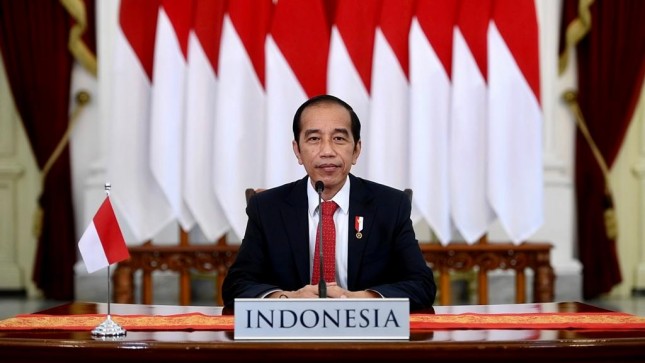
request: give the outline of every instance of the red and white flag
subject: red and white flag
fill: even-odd
[[[503,227],[512,240],[517,243],[524,240],[534,234],[543,222],[542,112],[540,106],[540,91],[538,45],[538,26],[534,0],[496,0],[494,4],[491,24],[488,31],[489,97],[488,157],[488,194],[490,202]]]
[[[353,173],[401,189],[415,189],[412,220],[423,217],[442,242],[449,242],[457,231],[469,243],[486,234],[496,216],[513,241],[527,239],[542,224],[542,121],[540,112],[537,27],[533,0],[366,0],[362,1],[286,0],[120,0],[119,25],[114,34],[113,58],[100,58],[110,66],[106,83],[113,87],[104,110],[107,118],[107,177],[122,190],[111,199],[135,243],[154,238],[174,221],[187,231],[197,223],[209,241],[231,230],[240,238],[246,225],[244,187],[270,188],[300,178],[306,173],[293,156],[291,122],[295,110],[309,97],[329,92],[349,102],[362,120],[363,153]]]
[[[382,4],[381,13],[375,37],[374,60],[372,82],[372,98],[369,131],[365,136],[363,151],[369,155],[368,166],[368,178],[400,189],[409,188],[409,176],[407,172],[409,157],[407,143],[400,141],[407,139],[409,127],[408,123],[409,115],[409,85],[408,81],[409,69],[409,32],[414,6],[413,1],[384,0]],[[415,217],[413,209],[413,222]]]
[[[246,188],[265,188],[264,175],[264,158],[266,109],[265,78],[265,44],[269,28],[273,4],[272,0],[237,0],[228,3],[228,14],[223,20],[221,47],[219,54],[219,90],[217,96],[216,119],[212,136],[213,151],[213,166],[212,187],[232,229],[241,241],[245,230],[247,219],[245,212],[246,202],[244,198],[240,198]],[[291,127],[284,125],[280,131],[288,131]]]
[[[341,0],[337,3],[335,15],[335,23],[332,28],[330,45],[327,83],[329,93],[342,99],[350,104],[361,121],[362,135],[369,135],[370,98],[375,31],[380,15],[380,8],[381,2],[377,0],[360,1],[348,0]],[[352,167],[352,173],[362,177],[367,176],[368,153],[362,153],[356,165]]]
[[[184,196],[184,134],[186,130],[185,115],[185,96],[188,39],[191,25],[192,3],[179,0],[161,0],[159,11],[155,41],[150,123],[150,167],[154,176],[172,208],[175,216],[183,230],[188,231],[195,225],[195,219],[186,204]]]
[[[410,186],[414,191],[413,202],[442,243],[448,243],[451,239],[451,227],[449,189],[449,143],[451,88],[452,46],[453,33],[458,2],[454,0],[420,0],[418,4],[410,32],[410,122],[409,143],[412,150],[409,169],[410,177]]]
[[[109,76],[111,86],[110,101],[105,111],[109,114],[107,176],[114,185],[119,185],[119,192],[113,196],[114,205],[125,219],[129,228],[138,243],[152,238],[173,220],[172,210],[150,170],[149,146],[150,142],[150,113],[151,85],[155,36],[159,4],[157,0],[124,0],[120,2],[119,15],[119,25],[115,31],[113,59],[99,58],[99,60],[112,65]],[[99,52],[99,57],[107,56],[107,53]]]
[[[488,201],[486,184],[487,176],[487,77],[487,31],[490,20],[490,0],[461,2],[454,34],[453,51],[450,153],[450,179],[451,211],[455,225],[465,240],[470,243],[477,240],[486,233],[494,218],[494,214]]]
[[[228,230],[228,225],[222,208],[213,188],[213,165],[216,159],[212,147],[219,142],[213,139],[216,117],[218,89],[217,73],[220,47],[220,37],[225,9],[225,0],[195,0],[192,17],[192,25],[188,41],[188,53],[186,75],[186,94],[183,174],[184,196],[186,204],[197,222],[207,241],[215,241]],[[219,179],[228,179],[220,174]]]
[[[106,197],[96,214],[78,242],[79,251],[86,266],[88,273],[92,273],[108,266],[126,259],[130,257],[126,244],[113,209],[109,197]]]
[[[326,81],[330,31],[330,25],[327,19],[325,4],[322,0],[301,1],[297,0],[279,0],[275,7],[270,34],[266,44],[267,70],[267,106],[266,133],[271,135],[266,140],[266,149],[265,156],[266,174],[265,187],[272,187],[301,178],[305,175],[303,168],[296,161],[292,147],[293,134],[290,127],[294,112],[306,99],[326,92]]]

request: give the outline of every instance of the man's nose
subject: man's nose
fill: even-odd
[[[333,140],[326,140],[324,138],[321,144],[321,154],[326,155],[330,155],[334,153],[334,147]]]

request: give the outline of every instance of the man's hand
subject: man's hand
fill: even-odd
[[[277,291],[267,295],[267,298],[318,298],[318,289],[317,285],[307,285],[296,291]]]
[[[343,288],[332,282],[327,284],[327,294],[328,298],[382,298],[379,294],[373,291],[368,290],[356,291],[350,291]],[[318,285],[307,285],[300,289],[295,291],[276,291],[266,296],[268,298],[318,298],[319,294]]]
[[[367,290],[357,291],[352,291],[346,290],[339,286],[335,283],[329,283],[327,286],[327,294],[329,298],[380,298],[381,296],[375,292]]]

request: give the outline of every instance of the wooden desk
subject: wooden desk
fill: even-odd
[[[203,362],[207,361],[300,362],[368,361],[411,362],[415,361],[432,362],[606,362],[645,361],[645,330],[608,331],[596,330],[453,330],[421,331],[413,330],[408,341],[290,341],[248,342],[234,341],[232,331],[130,331],[124,338],[110,339],[93,339],[89,331],[0,331],[0,362],[86,361],[91,362]],[[590,305],[573,302],[499,305],[437,306],[436,313],[494,311],[499,313],[544,311],[553,312],[582,312],[607,311]],[[221,314],[221,308],[213,307],[112,304],[112,314],[174,314],[200,311],[207,314]],[[74,302],[40,312],[40,313],[65,315],[106,313],[106,304]]]

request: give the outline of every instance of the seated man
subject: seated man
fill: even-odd
[[[314,298],[319,296],[319,247],[317,243],[319,195],[325,201],[333,201],[331,229],[325,228],[322,241],[335,234],[335,245],[331,242],[332,253],[323,254],[325,268],[323,272],[328,298],[408,298],[411,310],[430,309],[435,299],[436,287],[432,272],[424,260],[410,220],[411,204],[409,198],[403,191],[362,179],[350,174],[351,167],[356,163],[361,151],[360,122],[352,108],[342,100],[330,95],[321,95],[308,100],[299,107],[293,119],[293,150],[298,161],[306,170],[307,176],[302,179],[258,193],[250,199],[246,211],[248,218],[246,230],[237,258],[229,270],[223,284],[223,298],[226,308],[233,308],[234,298]]]

